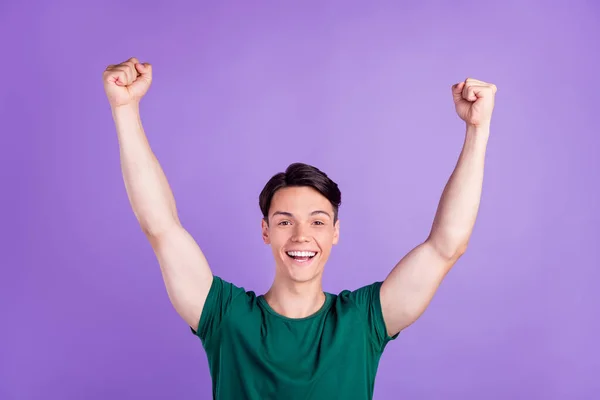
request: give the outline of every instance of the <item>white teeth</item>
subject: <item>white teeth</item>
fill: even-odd
[[[288,251],[287,254],[293,257],[312,257],[316,255],[316,253],[315,252],[305,251]]]

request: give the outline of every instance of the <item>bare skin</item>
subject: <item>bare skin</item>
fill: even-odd
[[[167,292],[175,309],[187,324],[196,329],[214,276],[199,246],[180,222],[172,192],[165,176],[146,138],[140,117],[139,104],[152,83],[152,67],[132,57],[125,62],[107,67],[103,75],[105,91],[111,107],[119,142],[123,177],[130,203],[142,230],[150,242],[160,265]],[[452,94],[458,116],[466,123],[466,133],[462,152],[455,168],[443,192],[429,236],[401,259],[391,270],[381,288],[382,310],[389,335],[394,335],[417,320],[427,308],[443,279],[465,252],[475,223],[481,196],[485,158],[496,89],[495,85],[469,78],[452,86]],[[276,267],[276,277],[264,297],[274,310],[290,318],[301,318],[316,312],[325,300],[322,285],[322,275],[332,248],[339,241],[340,221],[333,221],[333,209],[327,199],[311,188],[284,188],[274,195],[267,221],[261,220],[263,242],[271,247]],[[288,251],[306,251],[315,256],[308,261],[299,263],[287,255]]]
[[[200,317],[213,277],[207,261],[199,246],[179,221],[174,197],[163,171],[146,138],[139,112],[139,102],[148,90],[152,80],[152,67],[148,64],[140,64],[137,59],[133,58],[121,64],[108,67],[103,75],[104,87],[111,107],[119,141],[122,173],[130,203],[142,230],[148,239],[158,260],[169,297],[176,311],[192,328],[197,329]]]
[[[458,116],[466,122],[466,134],[462,151],[456,166],[442,194],[429,236],[400,260],[395,266],[385,280],[381,288],[381,295],[382,310],[389,335],[394,335],[413,323],[421,316],[429,304],[442,281],[466,250],[472,233],[479,207],[482,189],[485,157],[490,131],[490,126],[496,90],[495,85],[469,78],[452,86],[452,94]]]
[[[340,220],[334,221],[333,207],[327,199],[315,190],[307,187],[290,187],[278,191],[273,197],[268,222],[262,219],[263,242],[271,246],[276,266],[276,273],[274,281],[265,298],[269,304],[276,312],[291,318],[301,318],[313,314],[323,305],[325,298],[322,287],[322,275],[333,245],[338,244]],[[316,253],[312,259],[303,263],[298,263],[288,256],[287,251],[311,251]]]

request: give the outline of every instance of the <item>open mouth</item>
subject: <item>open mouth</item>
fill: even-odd
[[[291,258],[300,263],[304,263],[308,262],[317,255],[317,252],[309,251],[287,251],[286,254]]]

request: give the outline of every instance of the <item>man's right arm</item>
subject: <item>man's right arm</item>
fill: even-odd
[[[169,299],[178,313],[191,328],[197,329],[204,304],[212,283],[213,277],[206,258],[195,241],[179,221],[175,200],[166,177],[158,161],[149,144],[142,125],[139,110],[139,101],[123,101],[125,94],[117,91],[129,86],[128,91],[135,95],[137,90],[145,94],[150,84],[151,75],[150,66],[134,66],[139,62],[134,59],[128,60],[130,68],[134,68],[134,77],[125,65],[124,71],[130,75],[121,75],[121,86],[111,87],[110,68],[105,75],[105,84],[109,98],[118,138],[122,174],[130,204],[142,230],[150,242],[159,263]],[[145,89],[141,88],[135,84],[146,84]]]

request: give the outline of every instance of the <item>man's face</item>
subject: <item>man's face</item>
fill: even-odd
[[[333,244],[337,244],[339,236],[339,220],[334,224],[333,208],[330,202],[317,191],[309,187],[289,187],[278,190],[273,197],[269,214],[269,224],[262,220],[262,232],[264,242],[270,245],[275,258],[278,275],[296,282],[305,282],[315,279],[320,279],[331,250]]]

